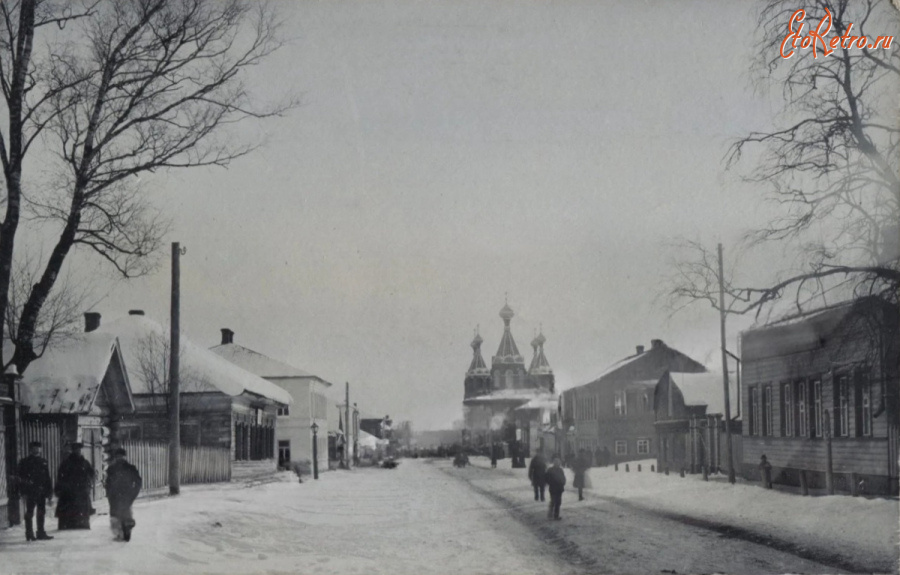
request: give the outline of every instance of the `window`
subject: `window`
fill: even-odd
[[[645,413],[650,411],[649,401],[649,397],[647,393],[642,394],[642,411]]]
[[[120,424],[116,436],[119,441],[133,441],[142,439],[142,429],[140,423],[129,423],[125,424]]]
[[[859,418],[861,421],[860,427],[861,435],[867,437],[872,436],[872,421],[871,398],[871,389],[867,377],[863,376],[859,381],[861,389],[859,391]]]
[[[774,435],[773,422],[773,411],[772,386],[766,386],[763,391],[763,409],[764,428],[763,435],[770,436]]]
[[[813,435],[818,438],[823,436],[823,413],[821,380],[816,380],[812,382],[813,394]]]
[[[849,436],[849,415],[850,411],[849,398],[849,377],[846,375],[840,375],[837,380],[836,390],[837,398],[837,409],[835,425],[835,434],[844,437]]]
[[[760,410],[759,389],[757,386],[751,386],[748,388],[749,400],[749,435],[760,435],[761,431],[761,422],[762,422]]]
[[[615,455],[627,455],[628,451],[627,450],[627,441],[621,440],[615,440]]]
[[[509,369],[505,371],[505,387],[509,389],[514,388],[514,375],[513,370]]]
[[[289,416],[290,414],[289,410],[289,406],[285,405],[285,406],[277,408],[277,415],[280,416]]]
[[[637,454],[650,454],[650,439],[637,439]]]
[[[627,415],[627,396],[625,391],[615,392],[614,400],[615,404],[615,414],[622,416]]]
[[[809,437],[809,432],[808,405],[807,382],[805,381],[797,382],[797,396],[798,418],[799,436],[804,437]]]
[[[793,417],[793,392],[791,383],[786,383],[783,387],[782,412],[782,435],[789,437],[793,435],[794,424]]]

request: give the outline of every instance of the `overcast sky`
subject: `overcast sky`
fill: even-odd
[[[752,54],[756,4],[747,1],[641,2],[633,0],[552,2],[382,1],[287,2],[281,5],[289,44],[256,71],[250,81],[262,97],[301,92],[304,104],[284,118],[247,128],[247,137],[266,136],[266,147],[226,169],[204,169],[160,175],[146,183],[156,202],[175,218],[169,241],[182,242],[182,324],[189,338],[207,347],[219,343],[219,327],[235,330],[235,342],[314,373],[341,387],[349,380],[352,398],[365,412],[412,420],[416,429],[447,428],[460,417],[464,375],[470,361],[473,329],[480,324],[487,362],[499,346],[505,293],[515,313],[512,332],[528,363],[535,329],[543,325],[546,353],[561,389],[587,382],[606,367],[657,337],[706,364],[718,361],[718,315],[705,305],[671,317],[656,296],[664,290],[672,240],[681,237],[733,246],[743,233],[766,219],[760,191],[749,188],[722,165],[728,143],[748,130],[769,127],[774,106],[751,89],[748,68]],[[166,262],[154,276],[103,288],[96,310],[111,319],[138,307],[162,322],[168,315],[170,277]],[[741,324],[733,322],[728,333],[733,342]]]

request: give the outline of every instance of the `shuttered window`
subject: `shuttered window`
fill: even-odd
[[[792,386],[789,382],[783,385],[781,413],[782,427],[782,435],[788,437],[793,436],[794,425],[793,410],[793,393]]]
[[[800,437],[809,437],[810,433],[808,411],[808,405],[807,381],[800,381],[796,383],[797,395],[798,428]]]

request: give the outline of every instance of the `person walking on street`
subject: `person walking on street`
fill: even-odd
[[[142,479],[136,467],[125,460],[126,452],[122,447],[112,451],[113,462],[109,465],[107,472],[106,490],[110,508],[110,523],[116,541],[130,541],[132,530],[136,523],[133,516],[132,505],[142,486]]]
[[[53,494],[53,488],[47,460],[42,457],[42,443],[38,441],[29,443],[29,455],[21,460],[18,466],[18,478],[20,494],[25,498],[26,506],[25,518],[26,541],[43,540],[49,540],[54,539],[45,532],[45,518],[46,510],[45,503],[52,502]],[[35,536],[32,520],[37,510],[37,535]]]
[[[573,466],[574,475],[573,486],[578,489],[578,493],[579,501],[584,501],[583,489],[589,486],[587,483],[587,470],[590,466],[589,456],[584,448],[579,453],[579,454],[575,459]]]
[[[545,501],[545,494],[547,465],[540,448],[531,460],[528,471],[528,476],[532,484],[534,491],[534,497],[535,501]]]
[[[553,465],[547,470],[546,477],[546,482],[550,496],[550,502],[548,510],[548,519],[560,520],[561,499],[566,481],[565,473],[561,465],[561,459],[558,456],[553,458]]]
[[[93,467],[82,455],[83,444],[77,442],[70,445],[70,454],[61,464],[57,474],[56,491],[58,498],[56,513],[58,520],[58,529],[90,529],[90,516],[93,510],[91,503],[91,489],[93,485],[95,474]]]

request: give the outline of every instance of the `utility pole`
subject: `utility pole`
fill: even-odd
[[[344,440],[345,442],[344,456],[346,461],[346,469],[350,470],[350,461],[351,463],[350,452],[351,444],[349,440],[351,433],[350,424],[351,426],[350,413],[349,390],[349,382],[345,382],[345,415],[344,420],[346,423],[346,431]]]
[[[169,407],[170,428],[169,463],[169,495],[178,495],[180,491],[180,385],[179,381],[180,345],[180,255],[183,253],[178,242],[172,242],[172,270],[171,303],[169,365],[169,390],[170,394]]]
[[[10,364],[2,378],[3,383],[6,390],[6,396],[0,391],[0,405],[4,411],[3,420],[5,427],[5,450],[6,458],[5,462],[7,479],[7,521],[10,526],[18,525],[21,521],[20,510],[20,496],[16,472],[18,465],[18,454],[19,441],[18,434],[20,422],[20,396],[19,383],[21,378],[14,364]]]
[[[731,426],[730,398],[728,372],[728,366],[726,344],[726,321],[724,297],[723,247],[719,242],[718,249],[719,306],[722,366],[723,376],[725,411],[726,443],[726,452],[728,475],[729,483],[735,484],[735,474],[733,460]]]

